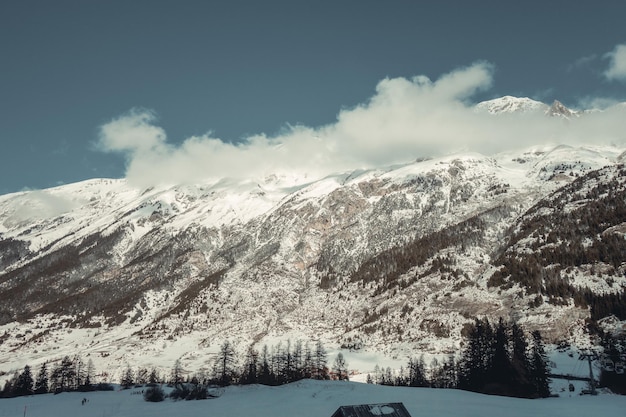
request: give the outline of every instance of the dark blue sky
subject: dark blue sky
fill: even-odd
[[[289,125],[318,126],[334,122],[339,111],[367,101],[374,93],[377,82],[386,77],[409,77],[422,74],[434,79],[459,67],[484,59],[495,66],[493,87],[472,99],[477,100],[506,95],[528,96],[547,102],[557,99],[572,107],[596,97],[626,100],[626,84],[606,79],[603,74],[609,63],[605,55],[626,42],[626,2],[614,1],[369,1],[281,1],[138,1],[2,0],[0,10],[0,195],[26,188],[41,188],[97,177],[122,177],[125,169],[124,156],[97,151],[98,127],[136,107],[155,110],[159,124],[167,133],[169,143],[176,144],[191,136],[212,131],[214,136],[233,143],[251,134],[274,134]]]

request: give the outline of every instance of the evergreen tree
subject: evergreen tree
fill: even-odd
[[[218,383],[222,386],[226,386],[231,384],[234,378],[235,374],[234,368],[235,364],[235,352],[233,347],[231,343],[227,340],[221,345],[219,355],[216,362],[216,366],[218,374]]]
[[[93,387],[95,374],[95,367],[93,362],[91,358],[88,361],[86,368],[85,375],[83,390],[88,391],[90,391],[94,389]]]
[[[22,396],[29,395],[33,394],[33,383],[34,383],[31,371],[30,366],[26,365],[23,371],[19,376],[13,389],[14,395],[18,396]]]
[[[533,343],[532,350],[532,357],[531,361],[532,365],[531,372],[531,382],[534,388],[535,395],[543,398],[550,397],[549,381],[550,383],[549,375],[548,362],[540,332],[536,330],[532,332]]]
[[[2,397],[8,398],[16,396],[15,395],[15,390],[18,382],[19,376],[19,374],[16,370],[12,378],[5,381],[5,383],[4,387],[2,391]]]
[[[75,364],[69,356],[65,356],[61,363],[61,376],[62,390],[67,391],[71,391],[76,389],[76,384],[75,386],[76,378],[76,371]]]
[[[313,374],[313,367],[314,362],[312,349],[310,347],[310,343],[307,341],[304,348],[304,355],[302,367],[302,378],[311,378]]]
[[[52,370],[50,374],[50,379],[49,391],[55,393],[59,393],[63,391],[63,388],[61,374],[61,369],[58,365],[52,369]]]
[[[174,366],[171,373],[171,384],[175,386],[181,385],[184,380],[183,374],[183,370],[180,359],[176,359]]]
[[[34,387],[34,394],[43,394],[49,392],[47,362],[43,362],[37,375]]]
[[[514,323],[511,327],[511,341],[512,345],[511,364],[513,369],[513,373],[516,377],[516,385],[519,392],[526,396],[532,395],[533,390],[532,385],[530,382],[530,372],[531,366],[528,355],[528,346],[525,334],[520,326]]]
[[[73,362],[68,356],[65,356],[59,365],[52,370],[50,377],[50,391],[57,393],[67,391],[75,390],[75,382],[76,374]]]
[[[86,372],[85,365],[82,359],[79,355],[75,355],[72,361],[74,369],[74,380],[71,384],[73,389],[77,390],[83,387],[85,378],[86,376]]]
[[[407,386],[408,384],[408,379],[405,370],[403,366],[401,366],[399,371],[395,379],[394,385],[399,386]]]
[[[378,384],[382,385],[382,372],[379,365],[377,363],[374,368],[374,375],[373,380],[375,384]]]
[[[511,393],[512,377],[513,376],[508,351],[509,342],[507,332],[507,328],[502,318],[500,318],[495,330],[492,349],[493,355],[489,362],[490,366],[487,370],[486,380],[493,386],[492,390],[496,389],[496,393],[504,394]]]
[[[251,347],[248,351],[245,362],[244,369],[240,382],[243,384],[255,384],[259,382],[258,356],[258,352]]]
[[[408,370],[408,385],[412,387],[426,387],[428,384],[425,373],[425,366],[423,356],[419,359],[415,358],[410,358],[407,366]]]
[[[304,356],[303,345],[302,340],[298,339],[295,343],[293,349],[292,355],[293,363],[293,373],[291,376],[291,381],[296,381],[304,378]]]
[[[268,346],[264,345],[261,356],[261,364],[259,378],[259,383],[266,385],[274,385],[275,383],[270,364],[271,361]]]
[[[431,371],[431,377],[430,386],[436,388],[457,388],[456,373],[456,367],[453,355],[449,359],[445,360],[439,364],[435,358],[433,361],[433,365]]]
[[[328,374],[327,361],[327,353],[325,348],[320,340],[317,340],[314,355],[314,370],[312,377],[315,379],[324,380],[329,378]]]
[[[392,385],[394,384],[394,380],[392,371],[390,367],[387,367],[385,370],[383,379],[381,383],[383,385]]]
[[[444,364],[444,383],[443,388],[457,388],[458,381],[457,378],[457,371],[456,373],[457,367],[455,362],[455,358],[452,354]]]
[[[121,385],[123,389],[127,389],[131,388],[134,384],[134,377],[133,372],[130,366],[127,366],[127,367],[124,372],[120,381],[120,385]]]
[[[148,383],[149,375],[147,368],[143,367],[142,367],[137,370],[136,374],[135,383],[137,384],[144,385]]]
[[[160,378],[159,378],[157,370],[154,368],[153,367],[148,378],[148,383],[152,385],[157,384],[160,382]]]
[[[459,384],[459,388],[471,391],[479,392],[484,384],[486,370],[490,369],[491,363],[490,357],[491,331],[489,323],[476,318],[474,325],[469,330],[467,345],[462,354],[458,372]]]
[[[349,380],[348,373],[348,366],[342,353],[340,351],[336,357],[332,369],[336,379],[341,380]]]

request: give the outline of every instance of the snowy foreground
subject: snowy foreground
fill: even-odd
[[[142,396],[134,394],[132,390],[110,392],[49,394],[37,396],[8,399],[0,399],[0,417],[18,416],[43,417],[90,416],[99,417],[152,416],[182,417],[187,416],[262,417],[293,416],[330,417],[337,408],[342,405],[393,402],[403,402],[413,417],[426,416],[477,416],[538,417],[542,416],[567,417],[596,415],[617,416],[623,415],[626,405],[626,396],[603,394],[595,397],[564,394],[559,398],[529,400],[490,396],[454,390],[378,386],[351,382],[319,381],[307,380],[278,387],[257,386],[229,387],[220,398],[210,400],[151,403],[145,402]],[[80,405],[83,398],[90,400],[84,405]]]

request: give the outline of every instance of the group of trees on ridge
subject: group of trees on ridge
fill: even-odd
[[[423,359],[411,358],[406,367],[394,374],[391,369],[381,370],[377,367],[373,375],[368,375],[367,382],[385,385],[442,388],[452,388],[484,393],[529,398],[547,397],[550,395],[548,362],[541,336],[538,331],[532,332],[530,342],[521,327],[516,324],[507,324],[501,318],[497,324],[493,325],[486,319],[476,319],[474,324],[469,327],[467,333],[467,342],[457,361],[453,356],[441,362],[435,360],[428,369]]]

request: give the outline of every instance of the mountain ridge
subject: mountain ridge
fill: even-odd
[[[138,190],[122,180],[92,180],[47,190],[0,195],[0,297],[7,301],[0,308],[0,357],[5,369],[39,362],[78,352],[92,355],[98,366],[115,369],[125,363],[169,367],[176,358],[201,369],[225,338],[240,348],[289,339],[322,339],[335,349],[352,349],[366,354],[374,352],[398,358],[418,352],[448,354],[459,350],[464,326],[478,316],[503,317],[545,332],[551,341],[567,340],[582,348],[594,343],[586,329],[590,308],[575,303],[573,294],[556,299],[549,284],[543,294],[528,288],[522,276],[504,274],[504,268],[516,268],[502,253],[543,253],[543,245],[514,245],[515,231],[533,223],[523,216],[570,184],[578,184],[580,190],[623,189],[623,148],[596,146],[542,146],[490,156],[467,152],[385,168],[346,172],[299,184],[274,177]],[[626,285],[623,263],[598,261],[592,276],[590,264],[575,265],[560,277],[572,287],[589,289],[594,294],[622,292]],[[577,230],[576,235],[604,245],[603,236],[621,230],[621,223],[607,225],[598,236]],[[591,200],[582,198],[571,204],[590,208]],[[540,264],[539,275],[560,267]]]

